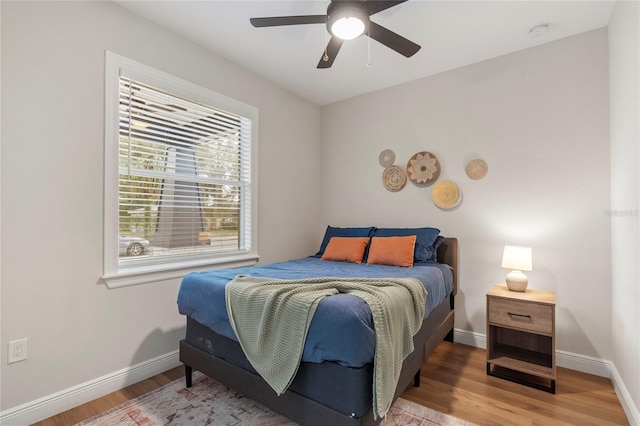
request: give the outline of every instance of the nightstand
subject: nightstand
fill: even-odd
[[[555,348],[555,292],[528,289],[523,292],[510,291],[504,283],[493,287],[487,294],[487,374],[550,392],[555,394],[556,371]]]

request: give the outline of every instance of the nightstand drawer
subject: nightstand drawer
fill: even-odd
[[[553,306],[544,304],[533,303],[509,299],[489,297],[488,310],[488,319],[489,323],[549,335],[553,334]]]

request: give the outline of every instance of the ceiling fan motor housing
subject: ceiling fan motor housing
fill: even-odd
[[[349,39],[356,38],[364,33],[368,33],[370,20],[369,15],[362,2],[348,2],[332,1],[327,9],[327,28],[330,34],[345,39]],[[346,38],[343,36],[335,33],[334,29],[334,25],[339,21],[346,18],[351,19],[355,18],[363,23],[364,27],[362,32],[350,38]]]

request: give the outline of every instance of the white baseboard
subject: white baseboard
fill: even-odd
[[[37,422],[131,385],[140,381],[171,369],[180,365],[178,350],[169,353],[81,384],[7,410],[0,413],[0,424],[4,426],[20,426]]]
[[[460,329],[454,329],[454,342],[463,344],[479,348],[486,349],[486,335],[478,333]]]
[[[612,364],[610,361],[560,350],[556,350],[556,366],[574,370],[606,378],[611,378]]]
[[[612,375],[611,379],[615,391],[631,426],[640,426],[640,412],[638,407],[634,404],[630,394],[617,370],[613,364],[612,366]]]
[[[633,401],[626,387],[622,378],[618,373],[615,367],[610,361],[560,350],[556,350],[556,366],[565,368],[610,379],[626,415],[631,425],[640,426],[640,413]],[[454,329],[454,341],[458,343],[480,348],[486,349],[486,335],[465,330]]]

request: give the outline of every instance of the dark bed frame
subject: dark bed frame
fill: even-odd
[[[368,408],[359,415],[344,412],[339,405],[359,391],[370,393],[372,388],[372,367],[357,369],[342,366],[333,362],[318,364],[302,362],[291,387],[280,396],[257,374],[246,360],[238,343],[218,335],[205,326],[188,317],[186,338],[180,342],[180,361],[185,364],[186,386],[191,388],[193,370],[199,371],[228,387],[302,425],[319,426],[328,425],[378,425],[382,419],[374,420],[371,398],[368,402]],[[438,262],[450,265],[453,271],[453,290],[450,296],[431,312],[414,338],[414,351],[405,359],[396,390],[394,400],[398,398],[412,381],[416,387],[420,384],[420,367],[442,340],[453,341],[454,313],[454,300],[458,285],[458,244],[456,238],[445,238],[438,250]],[[340,378],[336,381],[320,383],[324,377]],[[238,358],[244,358],[244,362],[238,362]]]

